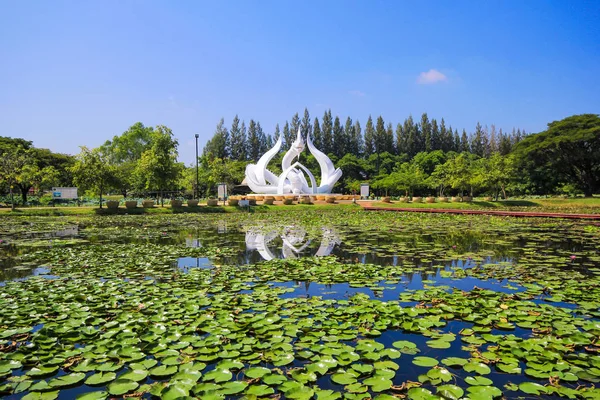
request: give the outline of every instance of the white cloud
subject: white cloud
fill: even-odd
[[[352,90],[348,92],[351,95],[355,96],[362,97],[366,95],[367,94],[359,90]]]
[[[417,79],[417,84],[434,84],[440,82],[444,82],[448,80],[447,76],[435,69],[430,69],[429,71],[420,73]]]

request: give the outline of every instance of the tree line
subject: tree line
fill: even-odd
[[[257,161],[264,152],[273,146],[274,142],[282,135],[285,149],[289,148],[299,129],[304,138],[310,136],[315,146],[326,154],[330,154],[340,159],[349,153],[360,158],[367,158],[374,154],[388,153],[395,156],[404,155],[411,159],[418,153],[440,150],[444,152],[469,152],[481,157],[487,157],[497,152],[503,155],[509,154],[514,146],[527,135],[524,130],[512,128],[512,132],[505,132],[491,124],[489,128],[478,123],[473,132],[469,133],[463,128],[461,133],[447,125],[443,117],[439,122],[435,118],[429,119],[428,113],[423,113],[419,121],[415,121],[412,116],[407,117],[403,123],[397,123],[395,127],[391,122],[385,122],[381,115],[374,121],[370,115],[363,129],[359,121],[348,116],[343,124],[339,116],[333,117],[330,109],[326,111],[320,121],[318,117],[311,120],[308,109],[305,109],[302,119],[297,112],[281,129],[278,123],[272,134],[264,132],[259,122],[251,119],[248,126],[235,115],[230,128],[226,128],[224,119],[221,119],[212,138],[205,145],[203,154],[224,159]]]
[[[339,117],[333,118],[329,109],[321,119],[311,120],[306,109],[302,120],[296,113],[290,123],[286,121],[281,132],[278,125],[272,134],[264,132],[259,122],[252,120],[247,125],[236,116],[229,129],[222,118],[213,136],[207,143],[199,160],[200,167],[197,187],[195,162],[188,166],[178,161],[178,141],[167,126],[148,127],[139,122],[94,150],[83,147],[79,155],[73,156],[34,147],[32,142],[17,138],[0,137],[0,194],[14,194],[25,205],[33,187],[40,193],[53,186],[78,186],[81,193],[90,192],[99,195],[116,192],[128,197],[152,194],[161,197],[177,195],[214,195],[218,183],[224,182],[233,187],[243,182],[246,164],[257,161],[281,134],[285,145],[269,166],[273,173],[281,173],[281,159],[295,138],[298,128],[306,138],[309,134],[316,146],[327,153],[344,174],[334,189],[337,193],[358,191],[361,183],[369,182],[378,194],[413,195],[485,194],[505,197],[509,195],[585,194],[589,196],[600,191],[600,117],[595,114],[576,115],[549,123],[545,131],[535,134],[527,134],[519,129],[506,133],[492,125],[488,128],[478,123],[471,134],[463,129],[460,135],[441,119],[439,123],[425,114],[416,123],[410,116],[395,126],[379,117],[374,121],[369,117],[363,131],[359,121],[348,118],[343,126]],[[312,155],[303,153],[300,161],[315,172],[320,168]]]

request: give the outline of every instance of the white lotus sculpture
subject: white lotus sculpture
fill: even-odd
[[[315,178],[309,169],[294,159],[300,155],[305,148],[305,144],[299,129],[296,138],[282,160],[282,173],[278,177],[266,168],[271,160],[279,151],[282,145],[282,137],[281,134],[274,146],[261,157],[257,163],[247,165],[245,173],[247,184],[254,193],[265,194],[277,194],[281,195],[288,194],[326,194],[331,193],[332,188],[342,175],[342,170],[335,168],[331,160],[322,152],[317,150],[308,136],[306,141],[310,153],[316,158],[321,170],[321,183],[317,186]]]
[[[256,230],[247,230],[245,238],[246,246],[248,250],[257,250],[263,259],[271,260],[279,257],[271,249],[277,245],[275,239],[280,238],[282,242],[281,251],[281,257],[286,259],[297,258],[308,248],[312,240],[307,238],[307,233],[303,228],[297,227],[289,227],[281,233],[274,231],[266,233]],[[341,241],[334,229],[322,228],[322,237],[320,245],[315,253],[308,255],[317,257],[330,255],[336,245],[340,245]]]

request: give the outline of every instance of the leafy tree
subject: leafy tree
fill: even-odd
[[[473,173],[471,164],[471,159],[465,151],[452,158],[448,159],[446,167],[448,179],[448,181],[451,187],[458,190],[461,196],[463,195],[465,190],[471,185]]]
[[[146,190],[158,190],[160,194],[161,205],[165,204],[163,195],[164,191],[176,189],[182,172],[184,168],[182,164],[177,162],[177,152],[178,142],[170,129],[164,126],[157,126],[153,133],[152,142],[152,147],[144,152],[135,170],[135,175],[141,187]]]
[[[102,148],[90,149],[82,145],[81,152],[76,157],[76,161],[71,170],[73,175],[74,182],[81,191],[86,191],[90,190],[95,192],[99,195],[100,201],[100,208],[102,208],[103,202],[102,195],[114,185],[116,176],[115,167],[109,160],[109,156],[104,153]]]
[[[13,187],[21,180],[20,176],[24,167],[28,164],[28,151],[19,146],[15,149],[5,150],[0,155],[0,182],[2,182],[9,186],[11,198],[11,208],[14,210],[16,206],[13,196]]]
[[[528,136],[517,145],[514,152],[520,166],[529,170],[540,168],[560,177],[566,182],[574,183],[588,197],[599,191],[600,187],[600,116],[593,114],[572,115],[562,120],[549,123],[547,129],[540,133]]]
[[[140,159],[143,152],[150,148],[153,128],[144,126],[141,122],[137,122],[126,131],[119,136],[114,136],[112,140],[108,140],[101,146],[99,151],[107,157],[110,163],[115,165],[132,162],[136,162]]]

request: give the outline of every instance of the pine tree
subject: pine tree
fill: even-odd
[[[354,138],[353,140],[355,144],[357,152],[354,154],[358,157],[362,157],[364,154],[364,148],[365,148],[360,121],[359,123],[358,119],[354,125]]]
[[[233,120],[229,135],[230,139],[230,149],[229,153],[231,159],[236,160],[246,160],[246,142],[245,131],[241,131],[240,122],[238,115],[236,115]]]
[[[369,114],[369,117],[366,126],[364,138],[364,152],[365,158],[368,158],[371,154],[375,154],[376,149],[375,148],[375,130],[373,124],[372,118]]]
[[[423,113],[421,118],[420,127],[421,134],[420,136],[418,152],[423,151],[427,151],[427,152],[431,151],[432,147],[431,138],[431,125],[428,119],[427,113]]]
[[[460,152],[470,152],[471,150],[470,144],[469,143],[469,139],[465,129],[463,129],[463,130],[460,143]]]
[[[440,149],[445,152],[451,151],[450,150],[451,146],[451,142],[448,141],[448,135],[447,130],[445,124],[444,118],[442,118],[440,124]],[[452,133],[451,131],[450,134],[450,139],[453,140]]]
[[[398,155],[405,153],[407,153],[406,148],[406,138],[401,124],[399,122],[396,127],[396,150]]]
[[[349,154],[348,153],[356,155],[358,151],[357,148],[357,144],[355,141],[354,131],[354,127],[352,123],[352,119],[349,117],[347,117],[344,129],[345,154]]]
[[[331,110],[329,110],[324,113],[323,120],[321,127],[322,137],[322,149],[323,153],[328,154],[333,153],[333,121],[332,117]]]
[[[460,152],[461,146],[461,139],[458,133],[457,128],[456,130],[455,128],[453,138],[454,136],[452,152],[453,151],[458,152]],[[451,128],[450,127],[450,132],[452,132]]]
[[[275,143],[271,134],[266,134],[265,142],[266,148],[267,150],[271,149],[274,145]]]
[[[289,148],[291,144],[294,140],[293,134],[291,133],[289,124],[286,120],[286,122],[283,129],[283,148]]]
[[[307,109],[305,107],[304,114],[301,124],[301,132],[303,136],[304,140],[305,139],[312,133],[312,127],[309,113]]]
[[[257,162],[261,155],[261,145],[256,123],[252,118],[249,123],[248,132],[248,137],[247,141],[248,145],[248,154],[251,161]]]
[[[275,141],[279,139],[279,137],[281,134],[279,125],[277,122],[273,136],[273,140]]]
[[[442,143],[441,136],[437,122],[435,118],[434,117],[431,121],[431,150],[433,151],[442,149]]]
[[[374,142],[375,148],[375,154],[379,154],[385,151],[385,144],[386,140],[385,139],[386,133],[384,120],[383,120],[382,116],[379,116],[376,123]]]
[[[229,157],[229,134],[227,129],[224,125],[224,118],[221,118],[216,128],[215,132],[213,136],[206,144],[203,151],[205,155],[209,154],[215,157],[223,159]]]
[[[489,139],[490,153],[494,153],[498,152],[498,137],[496,132],[496,128],[494,124],[492,124],[490,128],[489,137]]]
[[[403,130],[404,134],[406,138],[405,144],[405,148],[406,152],[411,159],[416,153],[417,146],[416,141],[417,143],[417,128],[414,123],[412,115],[408,115],[410,116],[404,121]]]
[[[313,126],[312,142],[316,148],[322,150],[322,134],[318,118],[315,118]]]
[[[501,155],[505,155],[509,154],[512,150],[512,146],[510,138],[508,134],[504,134],[501,128],[499,131],[499,140],[498,149]]]
[[[256,125],[256,129],[259,142],[259,153],[258,157],[260,158],[264,153],[270,149],[267,144],[267,138],[259,122],[257,120]]]
[[[336,116],[333,127],[333,145],[332,152],[339,158],[343,157],[346,151],[345,144],[344,132],[342,127],[341,122],[338,116]]]
[[[487,125],[483,128],[483,132],[481,142],[482,140],[483,157],[489,158],[487,157],[489,157],[491,153],[491,149],[489,141],[489,131]]]
[[[389,122],[387,125],[386,132],[385,136],[384,151],[386,151],[393,155],[397,153],[396,152],[394,142],[394,132],[393,128],[392,123]]]
[[[476,126],[476,129],[471,141],[471,152],[483,158],[485,152],[483,138],[484,134],[483,129],[479,121]]]
[[[300,130],[301,121],[298,113],[295,113],[295,114],[292,118],[290,125],[290,129],[291,141],[292,142],[286,143],[286,147],[290,147],[291,145],[296,139],[298,132],[299,128]]]

